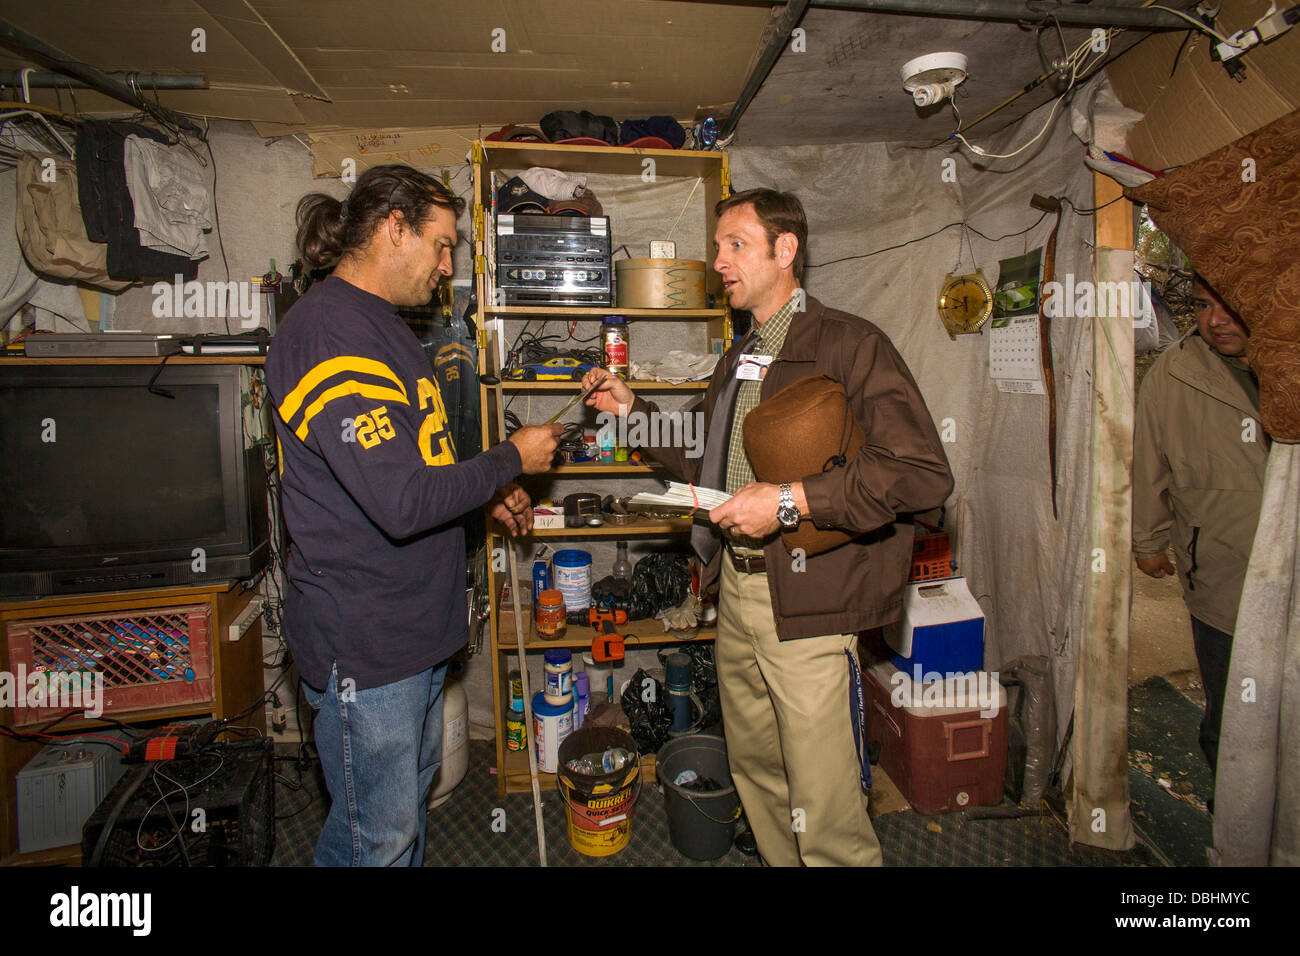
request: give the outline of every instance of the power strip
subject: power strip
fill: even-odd
[[[228,625],[229,642],[238,642],[242,637],[257,621],[261,617],[264,601],[259,597],[253,597],[248,603],[242,612]]]

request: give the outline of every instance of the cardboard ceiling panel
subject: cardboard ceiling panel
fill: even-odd
[[[662,113],[689,118],[700,104],[731,101],[740,92],[769,15],[768,5],[647,0],[484,0],[471,4],[400,0],[169,0],[154,2],[52,0],[7,14],[18,27],[100,70],[204,75],[210,88],[203,93],[161,92],[162,105],[227,118],[243,118],[287,132],[313,129],[484,125],[491,129],[508,122],[533,122],[555,108],[591,109],[623,119]],[[206,31],[206,52],[191,50],[194,29]],[[85,102],[107,102],[89,94]],[[17,56],[11,66],[29,65]]]
[[[215,20],[251,55],[266,68],[286,91],[324,98],[324,92],[294,53],[246,0],[196,0],[197,5],[204,10]]]
[[[1129,132],[1127,143],[1130,157],[1155,170],[1187,164],[1281,117],[1300,106],[1300,29],[1294,29],[1269,43],[1249,49],[1241,58],[1246,67],[1245,79],[1239,83],[1230,78],[1222,64],[1209,59],[1210,37],[1194,35],[1179,52],[1186,33],[1153,34],[1108,68],[1108,76],[1122,103],[1146,114]],[[1226,36],[1251,24],[1268,9],[1268,0],[1226,0],[1216,26]]]
[[[501,0],[483,0],[470,4],[454,4],[442,0],[432,3],[427,0],[377,0],[361,5],[349,0],[248,0],[276,33],[301,55],[314,51],[362,51],[371,53],[379,65],[399,54],[415,51],[452,55],[462,52],[491,52],[491,31],[498,26],[507,29],[507,49],[528,49],[510,37],[511,33],[525,34],[526,17],[510,22]],[[557,4],[551,4],[552,9],[538,9],[536,18],[557,24],[559,30],[567,18],[556,20]],[[532,3],[536,7],[544,7],[545,3]]]
[[[283,36],[333,100],[327,107],[298,103],[308,123],[371,127],[476,124],[491,129],[509,122],[533,122],[555,108],[589,109],[622,119],[664,113],[688,118],[699,104],[734,98],[741,86],[769,15],[766,6],[742,6],[648,0],[488,0],[448,15],[446,6],[432,7],[421,0],[388,0],[363,20],[318,15],[339,4],[314,5],[312,18],[292,15],[293,3],[272,4],[252,0],[272,27]]]
[[[282,84],[264,61],[240,44],[224,25],[191,0],[178,0],[149,6],[112,0],[88,5],[82,0],[50,0],[15,8],[5,13],[5,18],[24,31],[79,60],[106,72],[125,71],[206,75],[210,83],[219,82],[281,88]],[[193,51],[192,31],[204,29],[206,52]]]
[[[356,68],[334,67],[313,71],[331,91],[334,103],[382,98],[398,104],[405,97],[454,100],[478,99],[485,83],[492,81],[498,71],[432,64],[420,65],[408,64],[400,67],[378,68],[363,66]],[[568,102],[578,97],[591,96],[608,97],[611,88],[575,64],[564,68],[542,69],[523,68],[511,72],[519,78],[513,99],[526,93],[529,98],[544,102]]]

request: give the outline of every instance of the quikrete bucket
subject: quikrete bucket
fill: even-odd
[[[659,750],[656,760],[657,775],[663,788],[671,842],[679,852],[692,859],[704,861],[716,859],[726,854],[732,843],[735,822],[739,817],[741,808],[730,773],[724,738],[710,735],[689,735],[673,739]],[[691,790],[673,782],[683,770],[691,770],[700,776],[710,778],[719,783],[723,789],[712,791]]]
[[[587,856],[608,856],[625,849],[630,839],[633,806],[640,790],[640,759],[634,737],[615,727],[596,726],[580,728],[569,735],[560,745],[557,783],[565,801],[568,837],[575,850]],[[598,775],[581,774],[567,768],[567,762],[587,754],[602,752],[612,747],[621,747],[635,755],[630,764],[617,771]]]

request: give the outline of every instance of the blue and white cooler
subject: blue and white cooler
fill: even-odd
[[[984,614],[970,592],[963,576],[935,581],[921,581],[907,585],[901,620],[884,628],[884,639],[894,653],[891,658],[893,665],[911,677],[919,666],[922,675],[946,676],[982,670],[984,654]],[[922,682],[936,678],[921,676]]]

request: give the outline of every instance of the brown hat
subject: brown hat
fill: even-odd
[[[744,418],[744,445],[757,479],[770,483],[794,482],[832,468],[842,467],[865,445],[865,436],[853,417],[843,385],[829,375],[820,374],[802,378],[757,405]],[[782,531],[782,540],[788,552],[800,547],[809,556],[828,551],[849,541],[852,535],[836,529],[819,529],[805,516],[794,530]]]

